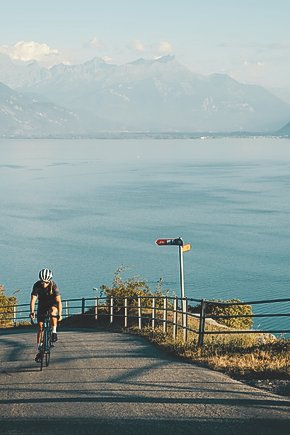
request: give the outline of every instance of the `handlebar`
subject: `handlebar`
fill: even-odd
[[[35,317],[33,319],[29,314],[31,324],[33,325],[31,326],[36,326],[36,322],[34,321]],[[59,321],[60,316],[58,315],[51,315],[51,317],[57,318]]]

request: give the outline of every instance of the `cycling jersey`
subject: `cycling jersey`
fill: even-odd
[[[43,317],[43,316],[47,310],[53,306],[57,307],[56,296],[60,296],[60,292],[55,282],[51,281],[47,288],[44,288],[41,281],[37,281],[33,286],[31,295],[38,297],[38,306],[37,313],[38,319],[39,321],[39,317]]]

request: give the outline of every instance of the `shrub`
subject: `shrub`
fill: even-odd
[[[124,307],[124,298],[128,297],[128,305],[135,308],[138,304],[137,299],[138,296],[142,298],[141,304],[143,308],[148,308],[152,307],[152,297],[155,296],[155,305],[157,309],[163,306],[163,301],[162,297],[169,292],[168,288],[163,291],[163,281],[161,277],[157,283],[155,291],[152,291],[145,280],[139,277],[133,277],[123,280],[121,275],[126,269],[121,265],[115,272],[112,286],[102,285],[100,286],[101,294],[104,293],[107,298],[114,297],[114,306],[117,311]],[[168,302],[168,306],[173,305]]]
[[[114,307],[120,308],[124,306],[124,297],[131,298],[140,296],[143,297],[150,296],[151,292],[149,287],[147,283],[142,279],[138,277],[134,277],[123,280],[121,273],[125,271],[124,267],[120,266],[115,272],[113,282],[111,287],[104,285],[100,286],[101,291],[109,298],[112,296],[115,298],[114,303]],[[137,301],[134,300],[130,301],[127,302],[131,305],[137,305]]]
[[[3,327],[12,326],[13,324],[14,304],[15,306],[17,302],[17,298],[14,296],[6,296],[5,294],[5,290],[4,286],[0,284],[0,326]]]
[[[221,305],[217,304],[218,302],[227,303],[233,303],[242,302],[238,299],[225,300],[225,301],[220,300],[206,301],[206,314],[213,316],[233,316],[252,315],[253,313],[251,305]],[[219,323],[235,329],[250,329],[253,324],[253,317],[244,317],[220,318],[218,317],[214,319]],[[200,312],[200,304],[194,307],[190,307],[190,311],[195,312]]]

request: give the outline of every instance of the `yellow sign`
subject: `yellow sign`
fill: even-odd
[[[186,244],[182,246],[182,251],[185,252],[189,251],[191,249],[191,245],[190,244]]]

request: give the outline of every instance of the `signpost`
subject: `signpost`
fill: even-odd
[[[183,256],[183,252],[187,252],[191,249],[191,245],[189,244],[185,244],[185,246],[183,240],[180,236],[179,238],[166,238],[158,239],[154,242],[159,246],[178,246],[179,248],[179,263],[180,277],[180,281],[181,297],[183,301],[185,297],[184,282],[184,277]]]
[[[177,238],[158,239],[154,242],[159,246],[178,246],[179,250],[179,257],[180,279],[181,298],[182,302],[182,321],[185,335],[187,332],[187,321],[186,306],[187,306],[185,297],[184,282],[184,277],[183,256],[183,252],[187,252],[191,249],[191,245],[189,244],[184,244],[184,243],[181,237]]]

